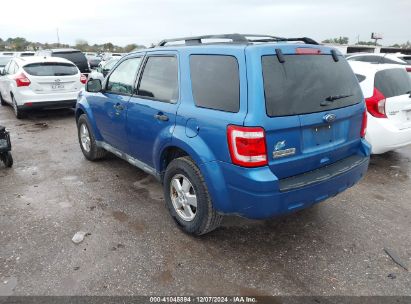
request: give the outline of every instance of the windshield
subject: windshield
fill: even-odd
[[[29,74],[35,76],[68,76],[77,75],[78,71],[77,67],[71,64],[65,63],[54,63],[49,62],[45,63],[38,63],[28,64],[22,68]]]
[[[267,115],[272,117],[305,114],[325,111],[350,106],[361,102],[363,99],[362,93],[357,80],[348,63],[341,56],[338,62],[334,62],[332,55],[284,55],[285,63],[280,63],[276,55],[262,56],[263,76]]]

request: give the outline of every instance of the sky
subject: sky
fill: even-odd
[[[225,33],[269,34],[277,36],[298,37],[307,36],[319,41],[333,37],[346,36],[350,38],[350,43],[355,43],[358,39],[368,41],[372,32],[382,33],[383,37],[382,44],[387,45],[411,41],[411,24],[410,20],[411,0],[341,0],[337,1],[319,0],[219,0],[108,0],[21,0],[17,1],[1,1],[0,38],[4,39],[20,36],[32,41],[53,43],[57,41],[56,29],[58,28],[61,43],[74,44],[77,39],[85,39],[89,44],[110,42],[122,46],[133,43],[148,45],[166,38]]]

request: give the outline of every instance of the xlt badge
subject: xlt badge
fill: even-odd
[[[296,151],[296,149],[294,148],[283,149],[286,147],[286,141],[284,140],[282,141],[277,142],[274,148],[273,154],[273,158],[280,158],[292,155],[294,155]]]

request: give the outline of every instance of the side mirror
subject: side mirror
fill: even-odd
[[[86,91],[88,92],[97,93],[102,91],[102,83],[100,79],[91,79],[87,82],[86,87]]]
[[[5,69],[4,68],[0,70],[0,76],[2,76],[6,75]]]

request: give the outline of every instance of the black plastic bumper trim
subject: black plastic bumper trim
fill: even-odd
[[[280,190],[282,192],[293,190],[304,187],[321,182],[325,181],[332,178],[347,172],[356,167],[364,164],[369,162],[369,157],[367,156],[354,155],[349,157],[318,169],[294,176],[282,179],[279,180]]]

